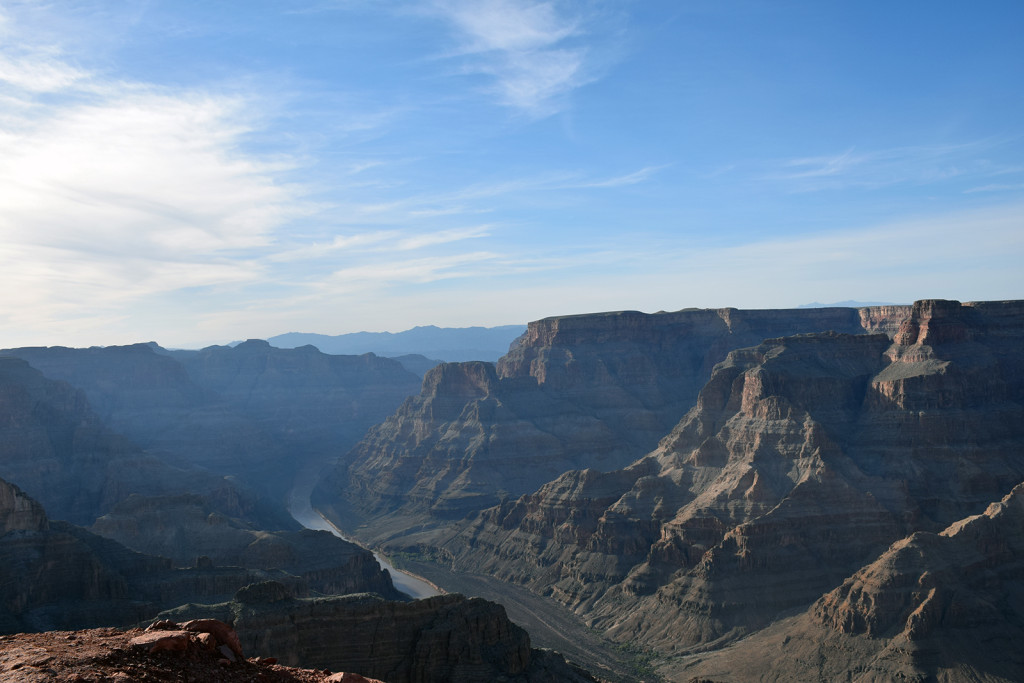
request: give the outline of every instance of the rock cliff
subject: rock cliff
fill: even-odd
[[[284,582],[301,595],[308,593],[311,583],[336,580],[345,568],[332,567],[329,559],[314,558],[304,577],[278,568],[260,570],[233,566],[217,566],[205,560],[190,568],[175,569],[169,559],[142,554],[74,525],[48,519],[39,505],[12,485],[0,479],[0,520],[5,520],[0,540],[0,632],[6,633],[114,625],[129,625],[151,617],[162,609],[188,602],[215,602],[228,599],[243,586],[272,578]],[[350,556],[347,568],[355,569],[365,564],[376,568],[366,581],[359,573],[348,578],[356,591],[372,590],[379,586],[394,595],[393,588],[368,551],[353,548],[339,539],[329,541],[316,532],[314,541],[300,534],[305,546],[301,550],[332,547],[337,560],[339,543]],[[316,562],[325,564],[317,574]]]
[[[49,524],[42,506],[25,494],[16,486],[0,479],[0,536],[13,531],[28,531],[32,532],[47,531]]]
[[[392,599],[400,598],[387,573],[379,565],[370,552],[325,531],[268,531],[257,528],[240,517],[225,514],[226,505],[221,501],[211,501],[209,496],[186,494],[174,496],[145,497],[131,496],[92,524],[91,531],[115,540],[139,552],[171,558],[177,567],[189,567],[201,561],[216,565],[283,571],[298,578],[309,590],[322,594],[342,594],[360,592],[373,592]]]
[[[282,443],[290,453],[299,452],[321,459],[353,444],[374,424],[393,411],[408,396],[415,394],[420,385],[418,376],[406,370],[398,361],[368,353],[361,355],[328,355],[309,345],[291,349],[278,349],[261,340],[250,340],[231,348],[214,346],[195,352],[172,352],[193,382],[217,398],[219,402],[251,420]]]
[[[433,520],[454,520],[533,491],[568,470],[589,467],[605,470],[620,469],[652,449],[694,402],[712,369],[730,350],[759,343],[765,338],[827,330],[861,334],[867,329],[894,330],[893,316],[906,317],[908,306],[873,309],[811,309],[780,311],[696,310],[654,314],[631,312],[552,318],[534,322],[495,367],[484,363],[443,364],[427,372],[420,395],[407,400],[396,413],[371,431],[341,462],[331,478],[316,493],[317,504],[341,517],[373,517],[373,540],[380,542],[406,527]]]
[[[166,612],[161,617],[180,621],[200,614],[233,623],[246,653],[278,657],[281,663],[356,672],[393,683],[470,683],[501,680],[522,683],[586,682],[595,680],[554,653],[531,649],[528,633],[510,622],[501,606],[479,599],[453,594],[409,602],[391,602],[369,594],[315,599],[293,599],[284,586],[272,582],[251,586],[239,592],[232,603],[209,606],[188,606]]]
[[[940,532],[916,532],[897,541],[875,559],[818,600],[802,614],[787,619],[719,653],[712,653],[674,667],[677,678],[704,677],[723,682],[760,680],[943,681],[981,680],[1007,683],[1020,680],[1024,670],[1024,655],[1018,646],[1024,636],[1024,596],[1020,590],[1024,577],[1024,483],[981,513],[959,520]]]
[[[916,531],[935,532],[1002,497],[1024,478],[1024,305],[1018,302],[962,305],[956,302],[918,301],[890,340],[885,334],[816,334],[770,339],[755,347],[734,351],[715,369],[692,409],[649,455],[619,471],[571,470],[534,493],[485,511],[447,542],[425,548],[463,571],[487,573],[525,585],[570,607],[616,640],[645,643],[669,654],[715,647],[768,625],[785,612],[810,605],[900,538]]]

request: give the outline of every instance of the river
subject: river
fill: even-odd
[[[288,510],[292,517],[306,528],[327,531],[349,542],[355,542],[344,536],[338,528],[311,507],[310,496],[320,469],[318,465],[304,468],[297,475],[288,499]],[[413,598],[423,598],[439,595],[443,592],[432,584],[414,575],[396,568],[381,554],[373,552],[378,562],[391,576],[393,584],[397,589]]]

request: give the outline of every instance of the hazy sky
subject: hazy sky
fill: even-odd
[[[170,346],[195,346],[289,332],[396,331],[423,324],[458,326],[522,323],[551,315],[620,309],[673,310],[691,306],[787,307],[818,300],[1024,299],[1024,2],[745,0],[527,0],[91,1],[27,2],[3,0],[0,17],[0,346],[112,344],[151,340]]]

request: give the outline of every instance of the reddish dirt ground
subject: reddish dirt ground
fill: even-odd
[[[286,667],[258,658],[229,662],[218,652],[192,647],[183,652],[160,651],[151,653],[147,648],[130,646],[130,640],[147,632],[140,629],[125,630],[102,628],[72,632],[53,632],[0,635],[0,681],[22,683],[50,681],[82,683],[148,683],[152,682],[203,683],[209,681],[229,683],[324,683],[329,680],[357,683],[368,680],[360,676]]]

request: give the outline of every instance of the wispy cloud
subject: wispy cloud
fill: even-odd
[[[996,183],[970,188],[964,191],[966,194],[974,193],[1019,191],[1024,190],[1024,183],[1015,183],[1011,184],[1003,183]]]
[[[67,88],[86,79],[88,73],[60,61],[54,53],[46,51],[40,51],[35,54],[18,56],[0,55],[0,81],[10,86],[34,93],[56,92]]]
[[[335,293],[351,289],[361,289],[365,290],[404,284],[425,284],[441,280],[479,276],[491,272],[495,262],[501,258],[498,253],[480,251],[443,256],[418,258],[401,260],[391,259],[382,264],[366,263],[351,267],[337,270],[321,283]]]
[[[566,38],[575,34],[578,28],[577,22],[561,16],[552,2],[537,2],[509,0],[443,0],[437,4],[472,39],[467,49],[475,52],[496,51],[517,52],[548,48]]]
[[[337,235],[331,241],[317,242],[284,248],[271,254],[263,259],[269,262],[308,262],[326,258],[332,258],[343,253],[348,255],[402,252],[413,251],[489,236],[491,225],[481,225],[472,227],[448,229],[415,233],[399,229],[362,232],[348,235]]]
[[[640,184],[649,180],[669,165],[654,165],[620,175],[603,177],[578,171],[555,171],[469,184],[461,187],[447,188],[429,193],[419,192],[403,195],[391,201],[353,203],[337,206],[338,222],[354,225],[365,225],[369,222],[380,224],[407,224],[412,221],[461,216],[469,216],[492,213],[503,204],[526,195],[535,196],[539,193],[557,194],[567,190],[604,190]]]
[[[852,148],[842,153],[834,156],[801,158],[790,160],[784,163],[785,167],[792,170],[780,172],[779,177],[789,179],[813,178],[839,175],[871,159],[872,155],[855,155]]]
[[[286,246],[266,257],[267,262],[287,262],[310,261],[330,256],[335,253],[350,250],[363,250],[379,246],[395,240],[402,234],[396,230],[386,230],[357,233],[352,235],[337,235],[332,240],[324,242],[314,242],[297,246]]]
[[[1024,252],[1024,207],[1018,204],[991,209],[929,215],[827,232],[774,238],[720,247],[698,247],[672,239],[660,244],[640,243],[625,235],[618,244],[575,245],[558,250],[503,252],[484,251],[427,258],[390,259],[339,269],[298,296],[259,302],[260,319],[270,321],[268,333],[309,328],[308,310],[344,310],[351,329],[398,329],[386,321],[397,317],[406,327],[418,324],[500,324],[565,314],[623,309],[674,310],[690,306],[711,307],[779,308],[820,300],[874,300],[907,301],[930,297],[982,299],[993,295],[1020,298],[1019,262]],[[437,306],[438,299],[448,296],[457,283],[458,306]],[[209,316],[208,325],[213,331],[225,320]]]
[[[434,246],[456,242],[464,240],[485,237],[489,235],[491,226],[487,225],[475,226],[476,227],[451,229],[420,234],[400,240],[397,245],[398,249],[404,251],[415,250],[430,246]]]
[[[635,185],[644,182],[659,171],[668,167],[665,165],[649,166],[628,174],[603,180],[587,181],[581,182],[573,186],[583,189],[588,188],[609,188]]]
[[[307,211],[300,189],[278,180],[291,163],[281,158],[265,159],[243,152],[243,140],[255,125],[252,102],[242,97],[109,79],[70,63],[55,46],[32,43],[31,36],[17,34],[8,15],[2,30],[7,41],[0,47],[0,90],[3,131],[0,135],[0,277],[8,324],[38,327],[81,318],[105,319],[128,303],[174,291],[256,281],[266,270],[255,257],[273,242],[276,229]]]
[[[535,117],[548,116],[564,106],[564,96],[596,78],[586,47],[579,39],[585,35],[585,17],[567,11],[563,2],[522,0],[438,0],[435,4],[436,10],[454,26],[461,40],[456,56],[462,59],[465,73],[486,75],[492,80],[493,90],[500,102]]]
[[[457,205],[441,208],[430,208],[414,209],[409,211],[409,216],[429,218],[453,215],[475,213],[487,213],[489,209],[474,209],[461,205]]]
[[[237,152],[245,103],[201,94],[129,90],[115,93],[98,102],[51,109],[48,116],[24,122],[20,132],[0,137],[0,177],[6,189],[0,199],[0,236],[24,241],[165,256],[254,247],[266,244],[271,230],[296,212],[296,191],[276,181],[274,176],[286,167],[278,160],[262,160]]]
[[[974,179],[1001,176],[1020,172],[1020,166],[1010,167],[992,162],[985,155],[999,147],[999,140],[977,140],[963,143],[904,146],[885,149],[861,150],[852,147],[838,154],[795,158],[772,164],[773,168],[763,175],[764,179],[786,183],[794,191],[801,192],[855,188],[877,188],[903,184],[923,185],[955,179]]]

